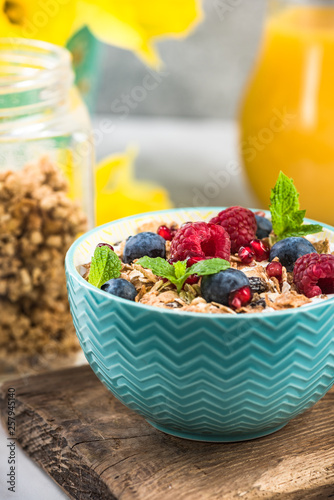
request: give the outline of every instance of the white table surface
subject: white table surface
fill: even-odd
[[[98,160],[109,154],[123,151],[129,143],[138,146],[140,151],[136,164],[138,177],[152,179],[165,185],[172,193],[175,204],[181,206],[197,204],[196,197],[200,191],[208,201],[208,205],[232,205],[237,204],[256,207],[256,202],[248,188],[239,165],[237,150],[237,132],[234,123],[218,121],[203,121],[144,119],[126,119],[128,120],[115,122],[114,132],[102,134],[103,138],[97,149]],[[8,492],[6,483],[8,470],[7,457],[7,437],[0,425],[0,500],[59,500],[68,498],[46,473],[36,465],[17,446],[17,480],[15,493]],[[216,173],[224,171],[228,174],[228,181],[226,186],[217,190],[210,184]],[[93,127],[101,132],[101,125],[108,117],[98,116],[93,121]]]

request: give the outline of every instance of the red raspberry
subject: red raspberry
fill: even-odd
[[[205,222],[188,222],[181,227],[177,232],[171,244],[171,258],[182,261],[192,257],[213,258],[221,258],[230,261],[230,247],[231,245],[229,236],[223,227]]]
[[[241,246],[248,246],[250,241],[256,239],[257,224],[255,216],[253,212],[245,208],[238,206],[228,208],[222,211],[209,222],[213,224],[218,224],[224,228],[229,234],[231,241],[231,249],[233,253],[237,253]]]
[[[301,256],[296,262],[294,268],[294,281],[300,293],[304,294],[309,298],[311,298],[323,294],[330,294],[334,293],[334,255],[312,253]]]

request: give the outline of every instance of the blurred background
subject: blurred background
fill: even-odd
[[[164,65],[163,70],[166,74],[161,76],[152,90],[140,92],[147,75],[152,73],[152,69],[145,66],[133,53],[99,43],[101,68],[93,111],[93,127],[99,129],[99,123],[106,115],[113,123],[114,127],[111,133],[105,134],[97,146],[97,158],[101,159],[108,154],[124,150],[129,143],[140,147],[135,164],[136,176],[140,179],[149,179],[162,185],[168,190],[172,202],[177,206],[244,204],[255,207],[259,204],[248,185],[240,168],[235,122],[240,104],[240,98],[259,46],[266,9],[266,0],[235,1],[203,0],[205,17],[190,35],[182,40],[165,39],[157,44]],[[222,177],[224,171],[231,181],[203,191],[203,184],[213,182],[209,175],[215,177],[219,171]],[[124,117],[118,101],[132,95],[127,115]]]
[[[241,93],[255,58],[262,34],[262,28],[266,10],[266,0],[239,1],[203,0],[205,18],[191,34],[182,41],[167,39],[158,43],[160,55],[169,73],[168,77],[135,108],[131,112],[132,116],[202,119],[234,119],[238,110]],[[136,86],[141,84],[148,70],[134,54],[114,47],[101,45],[103,52],[97,99],[95,110],[98,113],[109,113],[112,101],[123,94],[128,93]]]

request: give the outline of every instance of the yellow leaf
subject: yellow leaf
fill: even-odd
[[[147,181],[135,180],[133,162],[137,153],[132,149],[129,150],[122,154],[116,154],[105,159],[97,166],[95,172],[96,194],[96,224],[100,225],[116,219],[139,213],[163,209],[171,208],[172,204],[165,189]]]
[[[159,60],[154,49],[154,43],[159,37],[170,36],[179,37],[187,34],[202,17],[201,5],[199,0],[79,0],[77,26],[87,24],[96,37],[105,42],[125,49],[132,50],[149,64],[156,64]]]
[[[76,13],[77,0],[0,0],[0,37],[19,37],[36,39],[50,42],[61,45],[64,45],[70,36]]]

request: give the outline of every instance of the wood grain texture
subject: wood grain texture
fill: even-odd
[[[334,395],[333,390],[312,409],[294,420],[278,433],[254,441],[228,444],[219,444],[192,442],[168,436],[152,428],[144,419],[130,411],[114,398],[99,381],[88,366],[84,366],[10,382],[2,386],[0,398],[3,421],[5,417],[7,386],[15,387],[17,401],[16,436],[23,449],[64,489],[71,498],[82,500],[185,500],[276,499],[313,500],[334,498]]]

